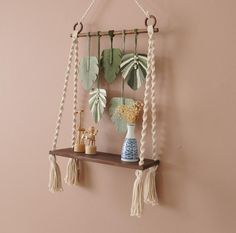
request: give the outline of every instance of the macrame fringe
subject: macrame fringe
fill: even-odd
[[[61,174],[60,169],[56,161],[56,160],[55,156],[50,156],[50,164],[49,177],[49,181],[48,188],[49,186],[49,191],[53,193],[63,191],[61,179]]]
[[[156,173],[158,166],[156,166],[148,169],[144,183],[144,201],[146,204],[150,204],[154,206],[154,205],[158,205],[158,198],[156,188]]]
[[[143,210],[143,175],[142,171],[138,170],[137,169],[135,173],[136,177],[133,187],[132,203],[131,206],[131,216],[141,217]]]
[[[65,183],[67,183],[69,185],[79,185],[79,170],[78,161],[75,159],[71,159],[73,158],[69,159],[67,166],[65,179]]]

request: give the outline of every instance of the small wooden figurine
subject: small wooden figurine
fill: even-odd
[[[78,152],[83,153],[85,152],[85,145],[83,136],[85,131],[85,130],[86,129],[82,128],[81,123],[81,116],[84,111],[85,110],[81,110],[81,111],[75,113],[78,114],[79,112],[79,127],[78,125],[77,130],[76,141],[74,147],[74,152]]]
[[[98,132],[99,131],[94,129],[96,128],[92,126],[93,127],[91,127],[87,130],[85,130],[83,136],[82,135],[83,140],[87,141],[86,142],[85,150],[85,154],[96,154],[95,135],[96,136]]]

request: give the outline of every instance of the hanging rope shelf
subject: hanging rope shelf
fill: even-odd
[[[158,203],[155,178],[157,169],[160,162],[157,150],[157,113],[155,92],[156,82],[155,60],[154,49],[155,49],[153,35],[160,30],[156,26],[157,22],[156,17],[145,11],[138,1],[134,0],[138,7],[142,10],[145,15],[145,23],[146,29],[142,29],[95,32],[82,33],[83,29],[82,22],[96,1],[93,0],[90,5],[81,18],[74,26],[72,36],[72,41],[65,76],[65,81],[59,111],[53,143],[52,150],[49,151],[50,168],[49,177],[49,190],[52,192],[62,191],[62,185],[60,169],[55,156],[60,156],[69,158],[66,173],[65,182],[70,185],[79,185],[79,161],[85,161],[126,168],[135,169],[136,178],[133,187],[133,191],[131,209],[131,216],[135,216],[140,217],[143,210],[143,197],[145,203],[154,205]],[[125,41],[125,35],[130,35],[135,33],[135,52],[128,58],[128,62],[138,62],[134,59],[140,59],[140,70],[137,72],[143,72],[143,68],[141,62],[146,62],[147,67],[146,71],[145,84],[143,107],[143,116],[140,146],[140,154],[138,159],[131,162],[127,162],[121,160],[120,154],[114,154],[102,152],[88,153],[80,152],[80,145],[76,145],[78,136],[81,140],[81,135],[77,133],[77,121],[76,117],[77,111],[77,83],[79,75],[78,42],[79,37],[89,37],[89,56],[84,61],[87,68],[84,72],[88,73],[88,69],[93,63],[100,64],[100,37],[105,36],[110,36],[111,42],[110,56],[109,61],[116,59],[112,56],[117,53],[117,49],[113,49],[113,37],[116,35],[123,35],[123,42]],[[56,149],[59,134],[70,74],[73,60],[74,62],[74,82],[73,87],[74,91],[73,102],[72,145],[70,148]],[[91,102],[92,109],[94,105],[102,112],[106,103],[106,90],[99,88],[99,82],[97,79],[97,88],[98,92],[92,90],[92,95],[91,99],[97,98],[96,102]],[[146,142],[149,106],[149,101],[151,108],[151,117],[152,159],[143,158],[146,152]],[[146,57],[137,53],[137,34],[148,33],[148,53]],[[90,37],[98,37],[98,58],[90,57]],[[91,127],[94,139],[92,137],[90,148],[95,148],[95,136],[98,132]],[[96,113],[95,118],[96,123],[100,120],[101,114]],[[78,129],[82,132],[84,138],[86,130],[82,128],[80,124]],[[94,69],[95,76],[99,79],[99,71]],[[121,68],[127,64],[126,60],[118,66]],[[123,77],[128,74],[127,67],[125,67]],[[87,81],[83,84],[86,88],[90,85]],[[134,88],[140,87],[140,80],[137,86],[130,86]],[[125,45],[123,44],[123,55],[125,50]],[[122,99],[124,107],[124,98],[122,93]],[[152,19],[153,24],[149,25]],[[124,86],[124,79],[121,84]],[[103,101],[99,106],[99,101]],[[130,67],[135,63],[131,63]],[[92,72],[91,77],[94,77]],[[117,75],[116,71],[114,74]]]
[[[60,149],[54,150],[49,152],[50,154],[59,156],[64,157],[76,159],[83,161],[91,162],[109,165],[120,167],[128,168],[130,169],[145,170],[149,168],[154,166],[159,165],[159,160],[145,159],[144,160],[144,164],[140,166],[138,162],[133,162],[131,163],[122,161],[120,158],[120,154],[114,154],[101,152],[97,152],[96,155],[88,155],[84,153],[82,153],[74,152],[73,148],[63,148],[65,149]]]

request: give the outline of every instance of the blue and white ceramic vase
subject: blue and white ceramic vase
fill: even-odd
[[[135,125],[129,124],[127,126],[127,133],[122,147],[121,160],[127,162],[135,162],[139,161],[138,150],[137,139],[136,141],[135,134]]]

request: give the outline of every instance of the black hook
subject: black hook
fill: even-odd
[[[75,32],[78,25],[79,24],[80,24],[80,28],[77,33],[77,37],[83,29],[83,25],[82,22],[78,23],[78,22],[74,25],[73,29]]]
[[[113,44],[114,30],[109,30],[108,33],[110,37],[111,43],[111,51],[110,60],[110,64],[114,63],[113,62]]]
[[[148,21],[149,19],[153,19],[154,20],[153,25],[153,27],[154,29],[157,23],[157,20],[155,16],[153,15],[151,15],[145,19],[145,24],[146,28],[148,25]]]

